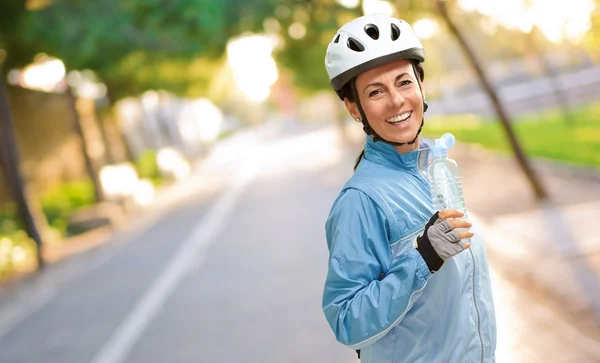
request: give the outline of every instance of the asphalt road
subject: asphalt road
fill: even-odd
[[[355,353],[336,342],[320,310],[322,288],[326,272],[327,252],[324,236],[324,223],[332,202],[353,167],[354,151],[338,148],[332,131],[310,131],[278,138],[270,133],[233,138],[213,152],[213,157],[200,165],[192,178],[161,193],[155,207],[139,216],[99,247],[50,265],[45,273],[0,289],[0,362],[36,363],[41,362],[74,363],[161,362],[357,362]],[[495,272],[494,283],[499,322],[498,362],[598,362],[597,347],[580,336],[557,311],[546,308],[539,299],[534,300]]]

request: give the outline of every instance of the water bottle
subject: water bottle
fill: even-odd
[[[433,206],[434,210],[439,211],[446,209],[455,209],[461,211],[465,215],[461,219],[467,219],[467,213],[459,173],[458,164],[452,159],[448,158],[447,150],[454,145],[455,139],[452,134],[446,133],[440,138],[435,140],[434,146],[430,149],[432,160],[427,169],[427,174],[430,185]],[[463,239],[464,242],[470,242],[470,239]]]

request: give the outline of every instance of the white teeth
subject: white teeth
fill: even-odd
[[[411,116],[412,112],[406,112],[402,114],[388,119],[386,121],[391,123],[395,123],[400,122],[405,120],[409,117]]]

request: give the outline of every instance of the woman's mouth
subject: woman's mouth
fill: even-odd
[[[392,117],[385,120],[390,124],[395,125],[400,125],[408,123],[409,120],[411,115],[412,115],[412,111],[408,111],[408,112],[403,113]]]

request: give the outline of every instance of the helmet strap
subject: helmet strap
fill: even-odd
[[[415,143],[417,139],[421,132],[424,125],[424,116],[423,116],[420,127],[415,136],[410,142],[402,143],[395,142],[384,139],[377,134],[372,128],[369,124],[368,120],[361,105],[355,83],[356,77],[350,81],[351,90],[361,116],[361,121],[363,125],[363,129],[365,133],[373,138],[375,142],[382,141],[389,144],[393,146],[402,146],[406,144],[411,145]],[[423,110],[424,114],[428,108],[428,104],[423,96]],[[415,76],[419,78],[414,62],[411,61]],[[417,82],[422,95],[423,94],[421,85],[419,79]]]

